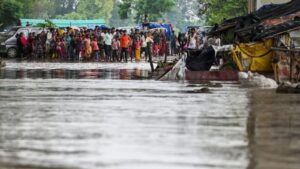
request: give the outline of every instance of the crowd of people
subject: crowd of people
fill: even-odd
[[[71,27],[64,30],[51,28],[52,29],[47,29],[37,34],[33,32],[26,36],[22,33],[19,34],[17,38],[18,54],[18,58],[27,59],[43,59],[65,61],[84,61],[107,62],[124,62],[133,61],[138,62],[142,59],[148,61],[150,56],[162,58],[167,55],[173,55],[176,53],[178,45],[178,39],[174,33],[172,37],[168,36],[165,29],[158,29],[143,31],[136,29],[132,29],[129,33],[125,30],[120,30],[113,28],[104,28],[96,27],[95,29],[73,28]]]

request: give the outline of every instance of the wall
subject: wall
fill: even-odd
[[[258,9],[262,6],[268,4],[275,3],[273,4],[277,4],[289,2],[292,0],[256,0],[256,9]]]

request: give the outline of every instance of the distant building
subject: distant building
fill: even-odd
[[[258,9],[264,5],[269,4],[278,4],[290,2],[292,0],[248,0],[248,9],[249,13],[250,13]]]

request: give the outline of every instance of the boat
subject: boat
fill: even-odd
[[[214,63],[216,63],[216,53],[225,50],[229,50],[233,47],[218,47],[209,45],[199,50],[188,50],[184,56],[176,63],[172,69],[168,69],[168,72],[166,72],[158,79],[164,81],[168,80],[175,81],[179,81],[184,80],[193,83],[215,81],[239,81],[238,70],[233,69],[225,70],[219,70],[218,67],[213,67]]]

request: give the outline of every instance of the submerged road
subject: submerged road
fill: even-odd
[[[237,83],[224,83],[218,88],[210,88],[211,93],[203,94],[190,92],[201,89],[205,84],[191,85],[186,82],[163,82],[138,78],[147,76],[150,67],[148,63],[104,64],[79,63],[75,64],[63,63],[20,63],[8,62],[6,67],[0,71],[0,169],[7,169],[100,169],[178,169],[266,169],[299,168],[300,164],[299,131],[300,112],[299,105],[300,98],[294,95],[277,95],[274,90],[266,89],[253,89],[241,88]]]

